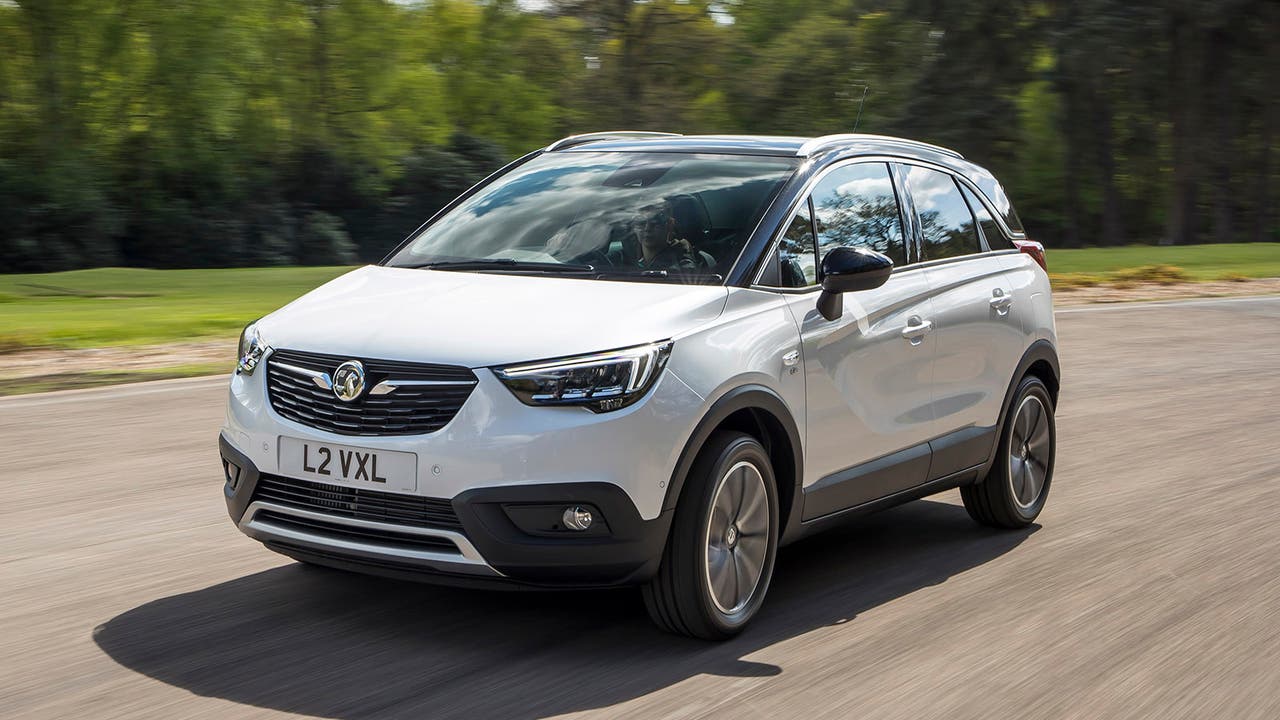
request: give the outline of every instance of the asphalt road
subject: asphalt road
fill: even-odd
[[[0,717],[69,717],[539,717],[573,713],[591,717],[866,718],[1277,718],[1280,706],[1280,298],[1068,309],[1058,313],[1065,379],[1059,418],[1058,466],[1046,512],[1029,532],[994,532],[971,525],[954,492],[870,517],[783,550],[769,600],[752,628],[731,643],[710,644],[662,635],[649,625],[636,592],[504,593],[437,588],[304,568],[241,536],[225,517],[214,441],[222,410],[222,382],[185,381],[0,400]]]

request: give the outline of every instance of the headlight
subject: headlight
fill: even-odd
[[[497,368],[493,371],[523,403],[536,406],[580,405],[597,412],[607,412],[625,407],[642,398],[653,385],[665,365],[672,346],[670,340],[646,345],[584,356]]]
[[[248,375],[252,374],[268,348],[257,328],[256,321],[246,326],[242,332],[239,342],[238,351],[237,373],[242,373]]]

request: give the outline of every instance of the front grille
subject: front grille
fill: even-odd
[[[448,500],[323,484],[273,475],[262,474],[254,490],[252,501],[262,501],[288,507],[316,512],[334,516],[426,528],[460,531],[462,526]]]
[[[460,554],[456,544],[445,538],[348,525],[311,518],[303,517],[268,511],[259,511],[253,520],[266,522],[276,527],[305,532],[331,538],[361,542],[372,542],[382,546],[413,550],[422,550]]]
[[[272,407],[281,417],[336,434],[370,436],[426,434],[442,429],[456,415],[474,388],[476,377],[467,367],[367,359],[285,350],[275,350],[267,361],[267,387]],[[358,359],[364,367],[366,391],[352,402],[340,401],[332,390],[320,387],[305,371],[331,375],[342,362]],[[390,394],[375,395],[370,392],[383,381],[397,386]]]

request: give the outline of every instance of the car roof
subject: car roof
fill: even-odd
[[[1022,237],[1025,231],[1008,223],[1010,214],[1016,219],[1003,188],[989,170],[965,159],[960,153],[948,148],[904,138],[856,133],[827,135],[813,138],[785,136],[728,135],[686,135],[641,131],[611,131],[566,137],[544,148],[542,152],[592,152],[597,151],[698,153],[788,157],[806,159],[807,173],[816,173],[843,159],[869,155],[918,160],[946,169],[968,180],[997,209],[1011,236]]]
[[[839,134],[816,137],[737,135],[682,135],[667,133],[632,131],[612,131],[570,136],[548,146],[545,151],[692,152],[762,155],[792,157],[810,157],[835,151],[841,154],[860,153],[901,153],[905,150],[914,155],[920,154],[946,157],[950,159],[964,159],[959,153],[943,147],[903,138],[866,134]]]

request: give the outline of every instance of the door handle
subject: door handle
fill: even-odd
[[[1000,288],[993,289],[993,296],[990,300],[990,306],[994,309],[1001,315],[1005,315],[1008,311],[1013,303],[1013,297],[1007,294]]]
[[[902,337],[911,341],[911,344],[916,345],[922,342],[924,336],[932,331],[932,322],[927,320],[923,320],[918,316],[912,316],[908,321],[907,326],[901,331]]]

